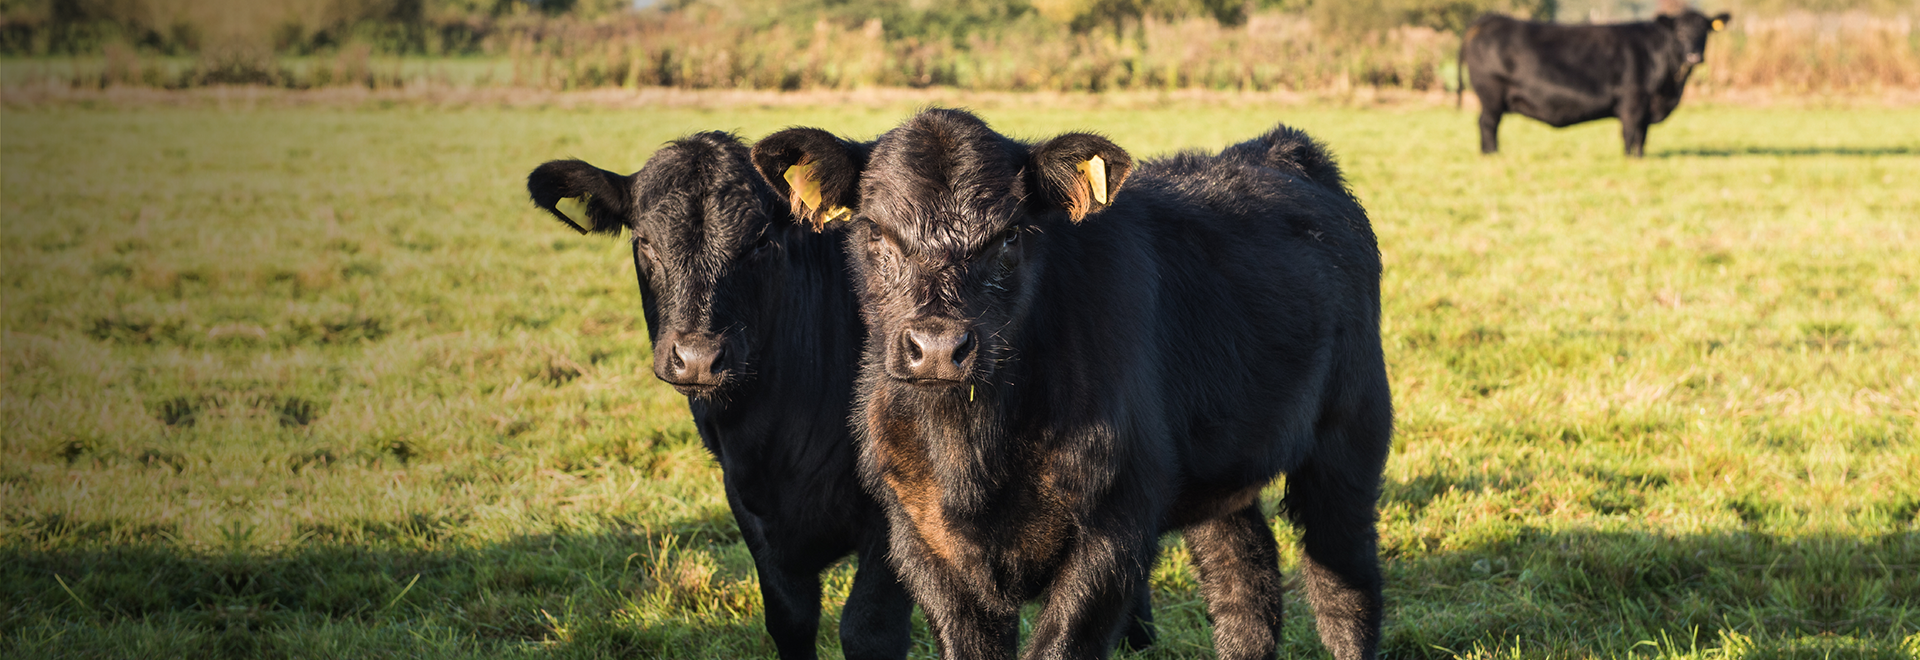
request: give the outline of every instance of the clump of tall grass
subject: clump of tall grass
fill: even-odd
[[[1920,85],[1920,54],[1911,15],[1876,16],[1863,12],[1820,14],[1798,11],[1775,17],[1738,18],[1726,38],[1711,45],[1708,52],[1710,83],[1717,87],[1773,90],[1787,92],[1836,91],[1867,91],[1889,88],[1914,88]]]
[[[552,89],[622,86],[667,86],[688,88],[847,89],[874,86],[949,86],[976,90],[1047,91],[1183,88],[1315,91],[1363,86],[1424,91],[1451,88],[1459,36],[1422,26],[1339,31],[1298,13],[1254,13],[1241,25],[1227,26],[1210,19],[1165,20],[1147,16],[1125,30],[1076,32],[1058,24],[1030,21],[952,41],[888,37],[876,19],[862,24],[816,23],[811,30],[793,30],[780,25],[761,30],[710,22],[685,14],[595,22],[551,21],[509,39],[516,84]],[[1737,18],[1727,34],[1711,43],[1701,81],[1712,88],[1763,89],[1796,92],[1839,92],[1912,87],[1920,83],[1920,52],[1909,16],[1881,17],[1859,12],[1832,15],[1795,12],[1776,18]]]
[[[1039,91],[1093,91],[1166,88],[1311,89],[1358,84],[1425,89],[1438,87],[1437,68],[1453,47],[1451,37],[1427,28],[1399,28],[1346,41],[1327,40],[1304,18],[1283,13],[1252,16],[1243,27],[1223,27],[1208,18],[1166,22],[1147,17],[1128,33],[1074,31],[1038,22],[1020,23],[1001,33],[978,33],[954,42],[914,38],[888,39],[879,20],[846,26],[822,20],[805,32],[778,25],[761,31],[704,23],[696,17],[673,15],[656,21],[609,24],[562,23],[514,37],[509,51],[517,84],[553,89],[617,86],[668,86],[690,88],[827,89],[946,86],[984,90]]]

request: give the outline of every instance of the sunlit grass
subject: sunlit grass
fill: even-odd
[[[653,379],[630,268],[618,243],[575,236],[524,201],[524,174],[541,161],[568,156],[631,172],[663,141],[694,130],[735,129],[750,139],[795,124],[869,137],[901,120],[912,107],[425,111],[389,110],[7,110],[0,194],[0,646],[11,656],[148,657],[210,653],[240,656],[768,656],[752,568],[681,399]],[[1380,521],[1389,578],[1388,648],[1394,657],[1912,657],[1920,645],[1920,459],[1914,435],[1920,408],[1920,115],[1910,110],[1801,111],[1690,107],[1652,131],[1647,160],[1625,161],[1612,121],[1558,131],[1510,118],[1499,158],[1479,157],[1471,114],[1444,109],[1210,108],[1193,102],[1151,111],[1010,103],[981,110],[1003,132],[1036,137],[1078,128],[1102,131],[1139,156],[1187,147],[1215,149],[1288,121],[1332,145],[1373,218],[1385,259],[1384,328],[1400,424]],[[1164,644],[1144,657],[1203,657],[1211,644],[1185,551],[1173,540],[1153,579]],[[1305,603],[1290,608],[1288,653],[1320,654]],[[852,575],[844,566],[830,577],[822,645],[835,651],[834,616]]]

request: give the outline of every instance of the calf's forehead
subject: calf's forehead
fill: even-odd
[[[1023,171],[1027,148],[996,133],[973,116],[951,111],[930,111],[879,138],[863,181],[862,205],[867,218],[906,244],[931,251],[969,251],[1012,222],[1026,194]]]
[[[653,156],[634,178],[634,227],[656,245],[664,259],[686,266],[705,265],[704,271],[731,257],[739,245],[759,238],[769,220],[754,190],[754,174],[743,147],[737,148],[688,140],[668,144]]]
[[[1689,10],[1675,17],[1676,25],[1683,30],[1690,33],[1703,33],[1711,29],[1711,20],[1705,15],[1697,11]]]

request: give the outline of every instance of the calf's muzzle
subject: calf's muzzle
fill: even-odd
[[[976,335],[967,324],[953,319],[933,317],[923,317],[906,322],[898,335],[890,370],[895,378],[927,384],[957,384],[967,379],[972,369],[978,343]]]
[[[710,335],[674,332],[667,332],[655,348],[654,368],[655,376],[684,393],[705,392],[718,387],[723,381],[725,373],[724,364],[725,348],[723,343]]]

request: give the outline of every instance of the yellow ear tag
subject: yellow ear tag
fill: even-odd
[[[1725,21],[1716,19],[1712,23],[1712,30],[1716,31],[1720,31],[1724,29],[1725,25]]]
[[[1100,203],[1104,204],[1108,203],[1108,198],[1106,169],[1104,161],[1100,156],[1096,155],[1077,166],[1077,170],[1087,178],[1094,199]]]
[[[821,195],[819,183],[810,175],[814,165],[810,164],[795,165],[788,167],[784,175],[785,180],[789,183],[793,193],[808,209],[820,209]]]
[[[825,221],[830,222],[848,219],[851,213],[850,209],[841,206],[837,206],[828,210],[825,214]]]
[[[587,215],[587,206],[591,198],[590,193],[576,197],[561,198],[556,205],[558,210],[581,226],[591,228],[592,224]]]

